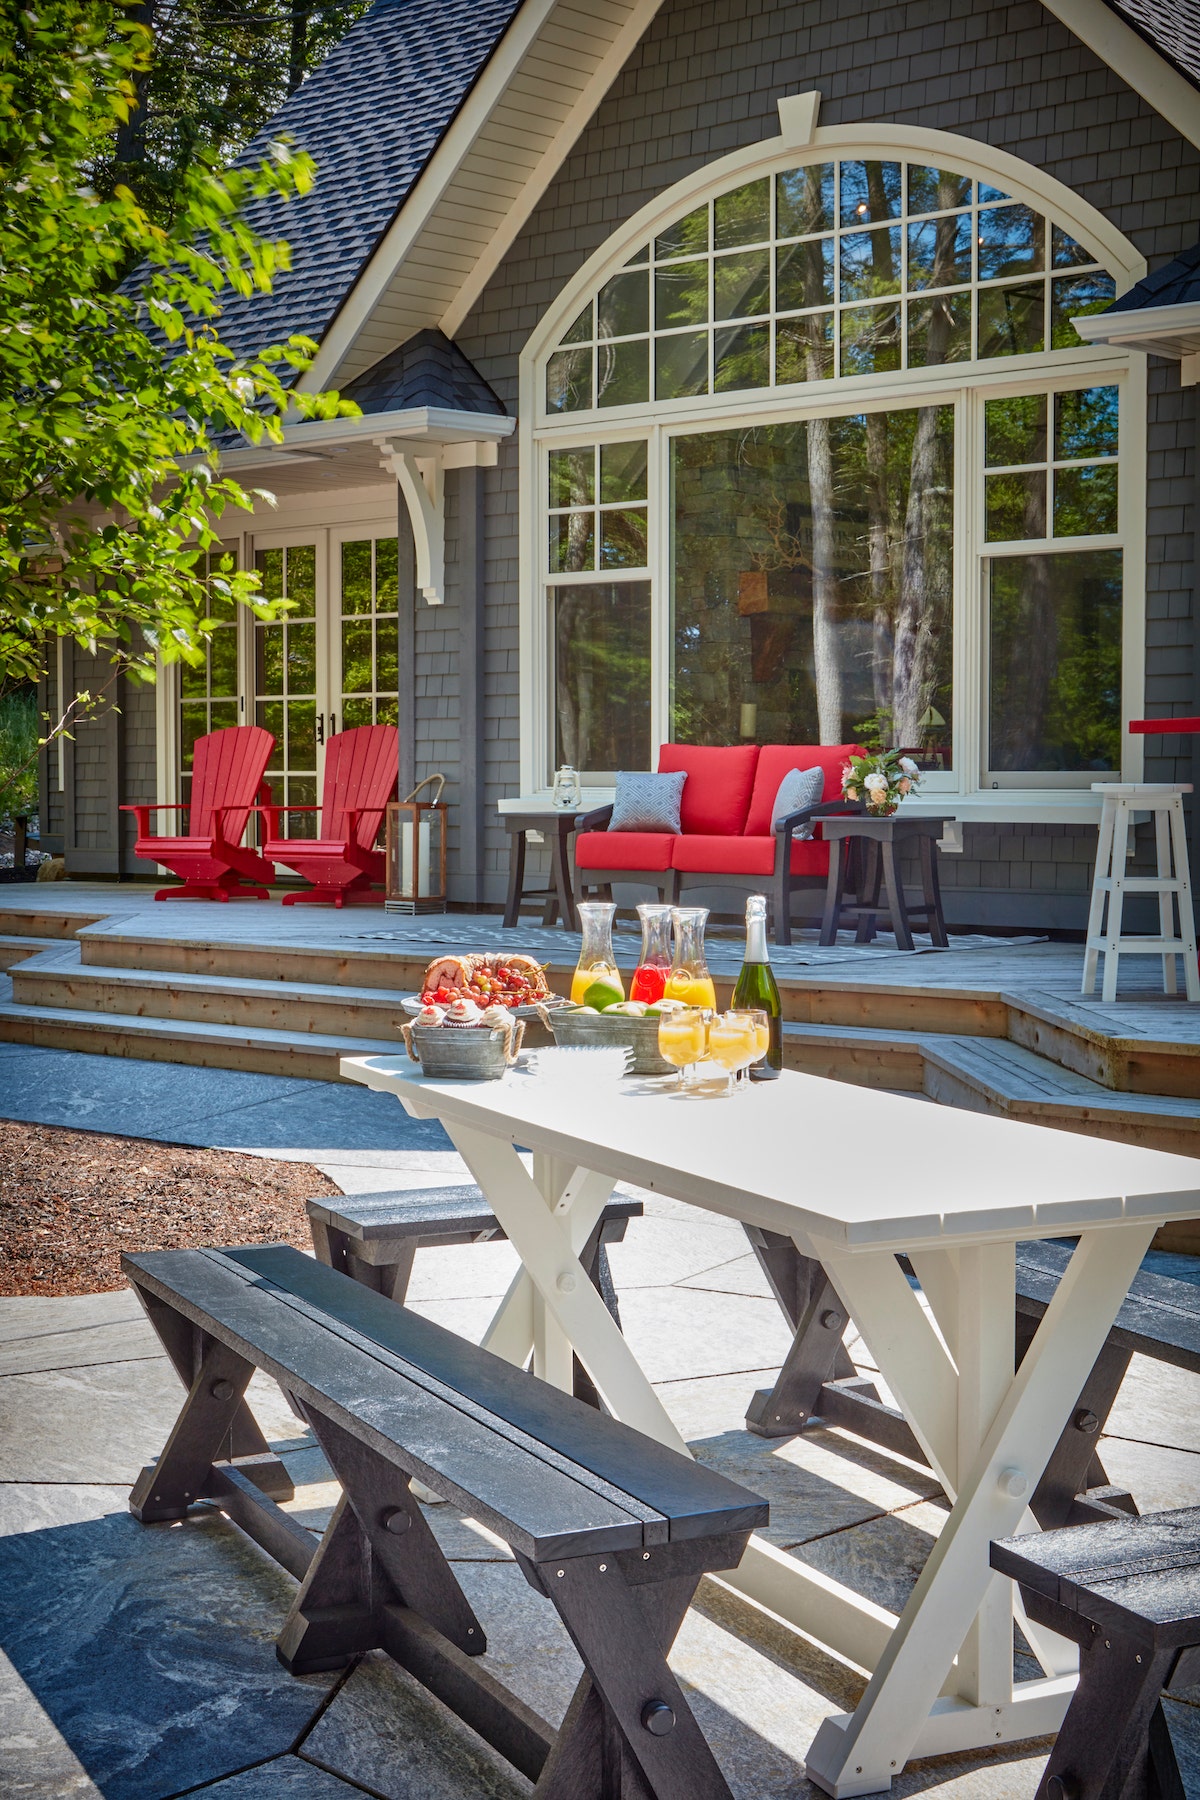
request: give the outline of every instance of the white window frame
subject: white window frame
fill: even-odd
[[[591,295],[663,227],[713,195],[779,169],[832,160],[903,159],[950,168],[1001,189],[1060,225],[1091,249],[1123,292],[1145,273],[1144,259],[1104,216],[1063,185],[1026,162],[952,134],[890,124],[821,128],[802,146],[777,137],[715,161],[657,197],[607,241],[564,288],[526,344],[520,363],[520,552],[521,786],[526,795],[548,792],[554,749],[550,589],[567,581],[647,579],[652,583],[651,753],[669,734],[671,669],[669,489],[670,443],[675,434],[806,420],[814,416],[942,403],[955,404],[956,517],[954,557],[954,771],[927,775],[920,807],[936,811],[953,797],[958,818],[1086,821],[1099,812],[1088,782],[1065,785],[1034,776],[1022,787],[985,786],[986,698],[984,584],[988,557],[1013,551],[984,543],[982,436],[984,399],[1045,389],[1117,383],[1120,393],[1119,533],[1115,538],[1049,540],[1057,551],[1118,546],[1124,551],[1122,718],[1141,714],[1144,693],[1146,358],[1136,351],[1090,346],[800,384],[553,414],[545,407],[545,364]],[[648,439],[649,568],[548,575],[548,448]],[[1123,733],[1121,779],[1138,780],[1142,771],[1142,741]]]

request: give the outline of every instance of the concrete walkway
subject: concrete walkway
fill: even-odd
[[[199,1790],[230,1800],[336,1800],[364,1792],[394,1800],[510,1800],[530,1787],[382,1656],[368,1656],[347,1674],[292,1680],[276,1662],[272,1645],[295,1585],[214,1512],[198,1509],[180,1526],[139,1527],[126,1512],[129,1483],[160,1449],[181,1402],[181,1389],[131,1295],[119,1292],[77,1298],[0,1300],[0,1792],[17,1800],[159,1800]],[[902,1605],[946,1513],[933,1477],[831,1430],[770,1444],[741,1428],[748,1396],[775,1375],[788,1335],[738,1227],[661,1196],[642,1195],[647,1211],[611,1255],[627,1337],[696,1454],[769,1497],[773,1540],[893,1609]],[[303,1158],[352,1191],[462,1178],[458,1157],[428,1141],[390,1099],[345,1087],[6,1048],[0,1059],[0,1114]],[[856,1702],[862,1678],[708,1581],[672,1657],[738,1800],[791,1800],[810,1794],[802,1758],[822,1717]],[[431,1507],[430,1519],[489,1634],[488,1664],[548,1719],[560,1718],[580,1666],[552,1611],[526,1584],[503,1547],[450,1507]],[[1200,1380],[1134,1360],[1102,1451],[1112,1480],[1129,1485],[1143,1510],[1195,1502],[1200,1494]],[[418,1252],[410,1303],[445,1326],[477,1340],[517,1265],[504,1243]],[[915,1764],[894,1784],[896,1795],[939,1793],[955,1800],[1025,1800],[1035,1792],[1046,1743]],[[320,1454],[271,1385],[256,1377],[251,1403],[298,1485],[291,1511],[317,1534],[337,1496]],[[1200,1795],[1200,1692],[1168,1705],[1188,1793]]]

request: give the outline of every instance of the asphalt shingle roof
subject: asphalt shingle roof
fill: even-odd
[[[1200,242],[1144,278],[1110,307],[1105,309],[1106,313],[1125,313],[1200,301]]]
[[[1193,0],[1107,0],[1109,7],[1150,42],[1153,47],[1193,83],[1200,88],[1200,11]]]
[[[355,400],[364,413],[371,414],[417,407],[437,407],[476,413],[507,414],[503,403],[459,348],[437,329],[426,329],[416,334],[342,389],[343,396]]]
[[[239,157],[239,163],[259,160],[268,142],[286,131],[317,163],[317,179],[307,195],[285,202],[269,198],[247,209],[251,224],[263,236],[287,238],[293,267],[276,278],[271,295],[226,296],[220,328],[225,342],[244,355],[295,332],[320,339],[383,232],[419,176],[520,5],[522,0],[378,0]]]

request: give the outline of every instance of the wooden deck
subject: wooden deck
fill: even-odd
[[[130,1056],[334,1079],[341,1054],[396,1050],[400,995],[414,990],[426,963],[442,949],[518,948],[545,960],[555,988],[568,986],[579,939],[529,922],[505,932],[497,914],[402,918],[371,908],[280,907],[272,902],[154,904],[144,886],[73,883],[0,889],[0,965],[9,967],[13,993],[0,999],[0,1039]],[[1085,1133],[1200,1154],[1200,1007],[1161,995],[1157,959],[1123,959],[1121,996],[1113,1005],[1081,997],[1082,945],[956,937],[948,951],[899,952],[889,940],[861,948],[845,939],[823,950],[810,931],[771,955],[784,999],[788,1065],[854,1083],[920,1092],[939,1102],[995,1112]],[[742,933],[717,924],[707,942],[720,1000],[726,999],[741,959]],[[636,930],[622,925],[615,936],[619,962],[632,969],[640,945]]]

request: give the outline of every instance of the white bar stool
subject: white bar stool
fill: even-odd
[[[1094,994],[1098,955],[1105,954],[1102,1000],[1111,1003],[1116,997],[1120,954],[1154,954],[1162,957],[1164,994],[1177,994],[1175,957],[1182,957],[1187,1000],[1200,1003],[1200,979],[1182,799],[1192,785],[1094,783],[1091,790],[1103,796],[1096,864],[1087,929],[1082,994]],[[1127,854],[1134,814],[1150,812],[1154,817],[1158,872],[1152,876],[1131,876],[1127,872]],[[1122,936],[1123,905],[1127,894],[1158,894],[1160,927],[1159,936]],[[1174,909],[1178,905],[1179,929],[1176,935]]]

